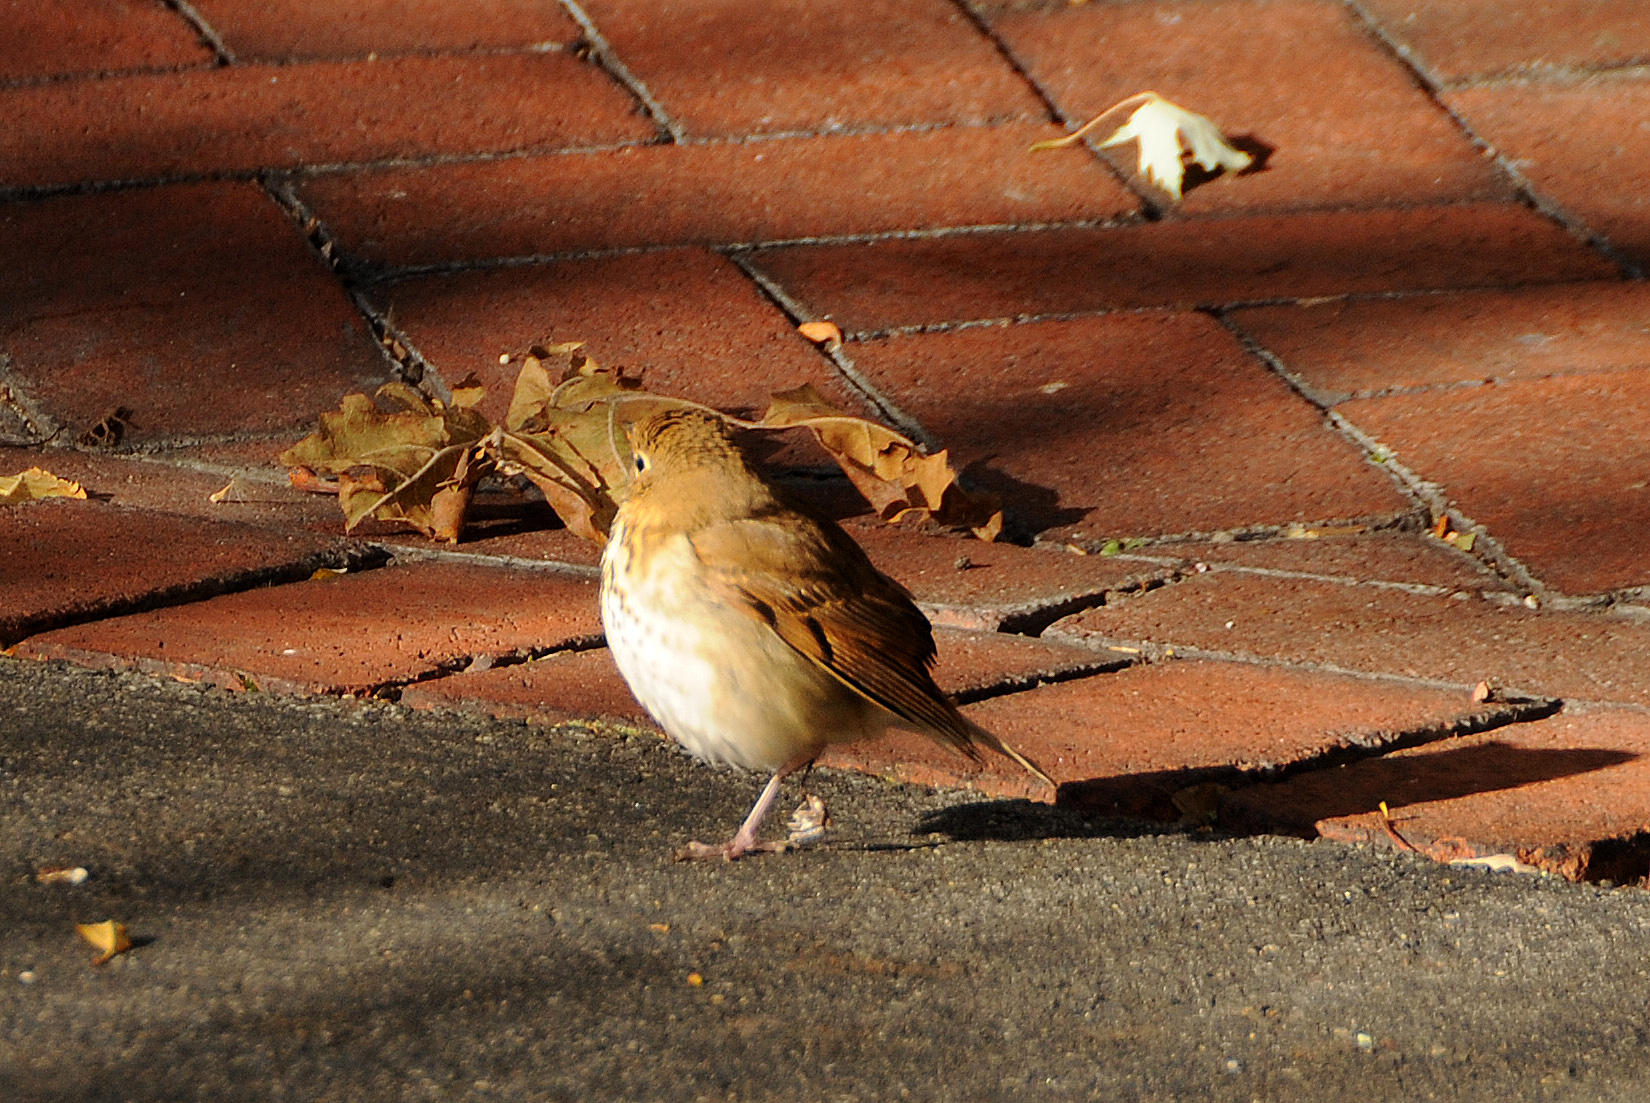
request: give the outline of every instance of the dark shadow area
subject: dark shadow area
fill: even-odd
[[[1064,782],[1058,788],[1056,806],[1079,814],[1098,817],[1118,817],[1164,823],[1176,822],[1186,814],[1177,801],[1177,795],[1197,787],[1212,785],[1238,786],[1245,783],[1245,773],[1234,767],[1190,767]]]
[[[1059,492],[1055,489],[1019,479],[994,466],[995,455],[988,455],[969,463],[961,472],[961,477],[968,486],[997,495],[1004,506],[1004,531],[1001,538],[1012,543],[1029,545],[1038,534],[1049,528],[1078,523],[1088,515],[1090,508],[1061,507]]]
[[[1314,838],[1318,821],[1377,812],[1381,800],[1390,808],[1453,799],[1597,771],[1635,759],[1634,753],[1602,748],[1539,750],[1492,742],[1440,751],[1423,757],[1378,757],[1357,763],[1355,775],[1334,767],[1297,770],[1286,780],[1274,780],[1231,767],[1205,767],[1143,772],[1062,783],[1053,806],[1021,800],[988,801],[954,806],[924,815],[916,831],[935,832],[957,839],[1014,840],[1073,837],[1119,837],[1160,832],[1172,824],[1212,823],[1226,834],[1282,833]],[[1640,862],[1641,848],[1629,847],[1625,863]]]
[[[1235,175],[1241,177],[1255,175],[1269,171],[1268,162],[1276,147],[1251,134],[1228,136],[1228,142],[1235,148],[1250,155],[1253,160],[1250,166]],[[1182,186],[1183,195],[1222,178],[1227,174],[1217,170],[1206,170],[1196,163],[1187,164]]]
[[[1124,838],[1163,834],[1170,829],[1136,819],[1104,816],[1057,804],[1051,805],[1021,799],[977,801],[938,809],[922,814],[914,829],[915,833],[940,834],[957,841],[1022,841],[1057,838]],[[889,849],[893,847],[875,847],[869,849]]]
[[[1236,830],[1290,830],[1311,835],[1317,821],[1376,812],[1382,800],[1394,811],[1408,805],[1450,800],[1590,773],[1631,761],[1640,756],[1631,752],[1604,748],[1545,749],[1520,747],[1497,741],[1489,741],[1471,746],[1454,747],[1427,754],[1371,759],[1347,770],[1313,772],[1280,782],[1256,785],[1228,795],[1221,803],[1221,826]]]
[[[478,494],[472,501],[466,513],[460,546],[489,538],[507,537],[565,527],[560,518],[542,498],[525,496]]]

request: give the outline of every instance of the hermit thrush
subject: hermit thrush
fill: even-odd
[[[872,738],[892,725],[917,730],[978,760],[980,744],[1003,754],[1048,783],[1043,770],[995,736],[963,717],[935,685],[930,672],[935,653],[931,627],[903,587],[877,570],[856,543],[835,523],[799,510],[762,479],[735,444],[726,421],[697,409],[673,409],[642,419],[630,432],[636,472],[618,513],[602,558],[601,612],[611,654],[634,694],[669,735],[700,759],[771,772],[772,776],[735,837],[718,847],[691,842],[680,857],[736,859],[752,851],[783,848],[755,839],[785,777],[810,763],[830,744]]]

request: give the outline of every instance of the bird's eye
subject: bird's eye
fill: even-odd
[[[639,473],[645,472],[647,466],[647,461],[645,457],[638,453],[634,457],[635,470]]]

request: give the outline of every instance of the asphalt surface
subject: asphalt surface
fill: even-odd
[[[0,658],[0,1100],[1202,1099],[1223,1100],[1640,1100],[1650,1079],[1650,896],[1294,840],[1169,832],[820,771],[807,784],[830,803],[837,824],[816,848],[729,864],[674,864],[675,844],[732,832],[761,780],[699,766],[651,734],[491,723],[392,705],[272,698]],[[122,921],[140,945],[99,968],[74,922]],[[86,866],[82,886],[36,884],[35,871],[50,865]]]

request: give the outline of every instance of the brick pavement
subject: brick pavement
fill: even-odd
[[[378,525],[346,537],[331,503],[289,489],[272,457],[346,393],[404,376],[440,389],[474,371],[502,385],[500,354],[544,337],[584,340],[597,359],[643,370],[654,385],[734,408],[803,381],[949,447],[975,483],[1007,494],[1017,545],[848,521],[879,562],[907,583],[942,626],[940,677],[970,711],[1043,759],[1067,804],[1133,816],[1414,846],[1443,859],[1502,853],[1570,877],[1643,882],[1650,871],[1650,333],[1650,206],[1650,35],[1629,6],[1553,0],[1001,0],[582,0],[321,4],[308,0],[37,0],[9,5],[0,80],[0,475],[40,464],[85,483],[90,499],[0,507],[0,644],[16,656],[126,666],[243,689],[364,695],[550,722],[598,715],[645,725],[601,648],[591,589],[596,550],[555,527],[543,505],[501,489],[483,493],[469,538],[451,551]],[[1126,159],[1025,148],[1146,87],[1203,111],[1264,160],[1260,172],[1195,184],[1177,208],[1131,178]],[[831,761],[917,781],[1044,799],[1021,778],[897,736]],[[816,317],[837,321],[847,342],[830,353],[795,332]],[[118,410],[118,442],[85,434]],[[813,483],[841,513],[848,494]]]

